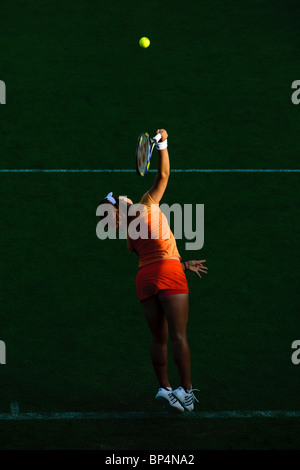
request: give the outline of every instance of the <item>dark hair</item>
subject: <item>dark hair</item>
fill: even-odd
[[[105,204],[112,207],[111,208],[112,212],[111,212],[113,220],[114,220],[115,224],[115,229],[116,227],[117,231],[122,224],[122,220],[124,223],[124,206],[122,203],[121,212],[119,206],[120,202],[120,198],[119,197],[115,197],[116,203],[114,204],[106,198],[100,201],[99,205]],[[100,217],[100,221],[104,219],[110,213],[106,210],[103,216],[98,216]],[[128,215],[128,210],[130,205],[127,201],[127,206],[126,215]]]

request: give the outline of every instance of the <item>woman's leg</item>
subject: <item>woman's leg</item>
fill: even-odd
[[[186,333],[186,329],[188,320],[189,300],[187,292],[182,294],[178,294],[166,296],[161,296],[160,299],[168,325],[169,334],[172,344],[172,351],[174,360],[177,366],[181,381],[181,386],[189,390],[191,389],[191,360],[189,347]]]
[[[141,303],[143,308],[146,319],[152,335],[152,340],[150,348],[150,353],[153,367],[161,387],[170,387],[167,371],[167,352],[168,330],[168,325],[163,311],[158,299],[154,297],[145,300]]]

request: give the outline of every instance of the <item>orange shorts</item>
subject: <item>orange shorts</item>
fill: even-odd
[[[140,268],[136,277],[136,287],[139,300],[141,302],[146,299],[157,294],[160,296],[166,295],[170,295],[178,293],[187,293],[189,292],[187,280],[179,260],[173,259],[166,259],[148,264]]]

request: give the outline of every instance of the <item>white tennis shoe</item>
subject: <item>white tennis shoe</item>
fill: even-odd
[[[159,388],[158,392],[155,397],[158,402],[162,404],[163,408],[172,413],[180,413],[184,412],[184,408],[173,394],[172,390],[168,390],[164,388]]]
[[[194,408],[194,404],[196,401],[199,402],[195,396],[193,392],[196,391],[200,391],[197,389],[192,389],[188,391],[187,391],[182,387],[180,385],[180,387],[173,391],[172,392],[176,399],[178,400],[185,410],[191,412]]]

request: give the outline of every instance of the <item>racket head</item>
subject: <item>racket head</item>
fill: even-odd
[[[143,176],[146,174],[150,166],[150,162],[152,154],[153,149],[156,144],[150,138],[149,134],[147,132],[140,134],[137,140],[135,156],[136,162],[136,170],[138,175]]]

